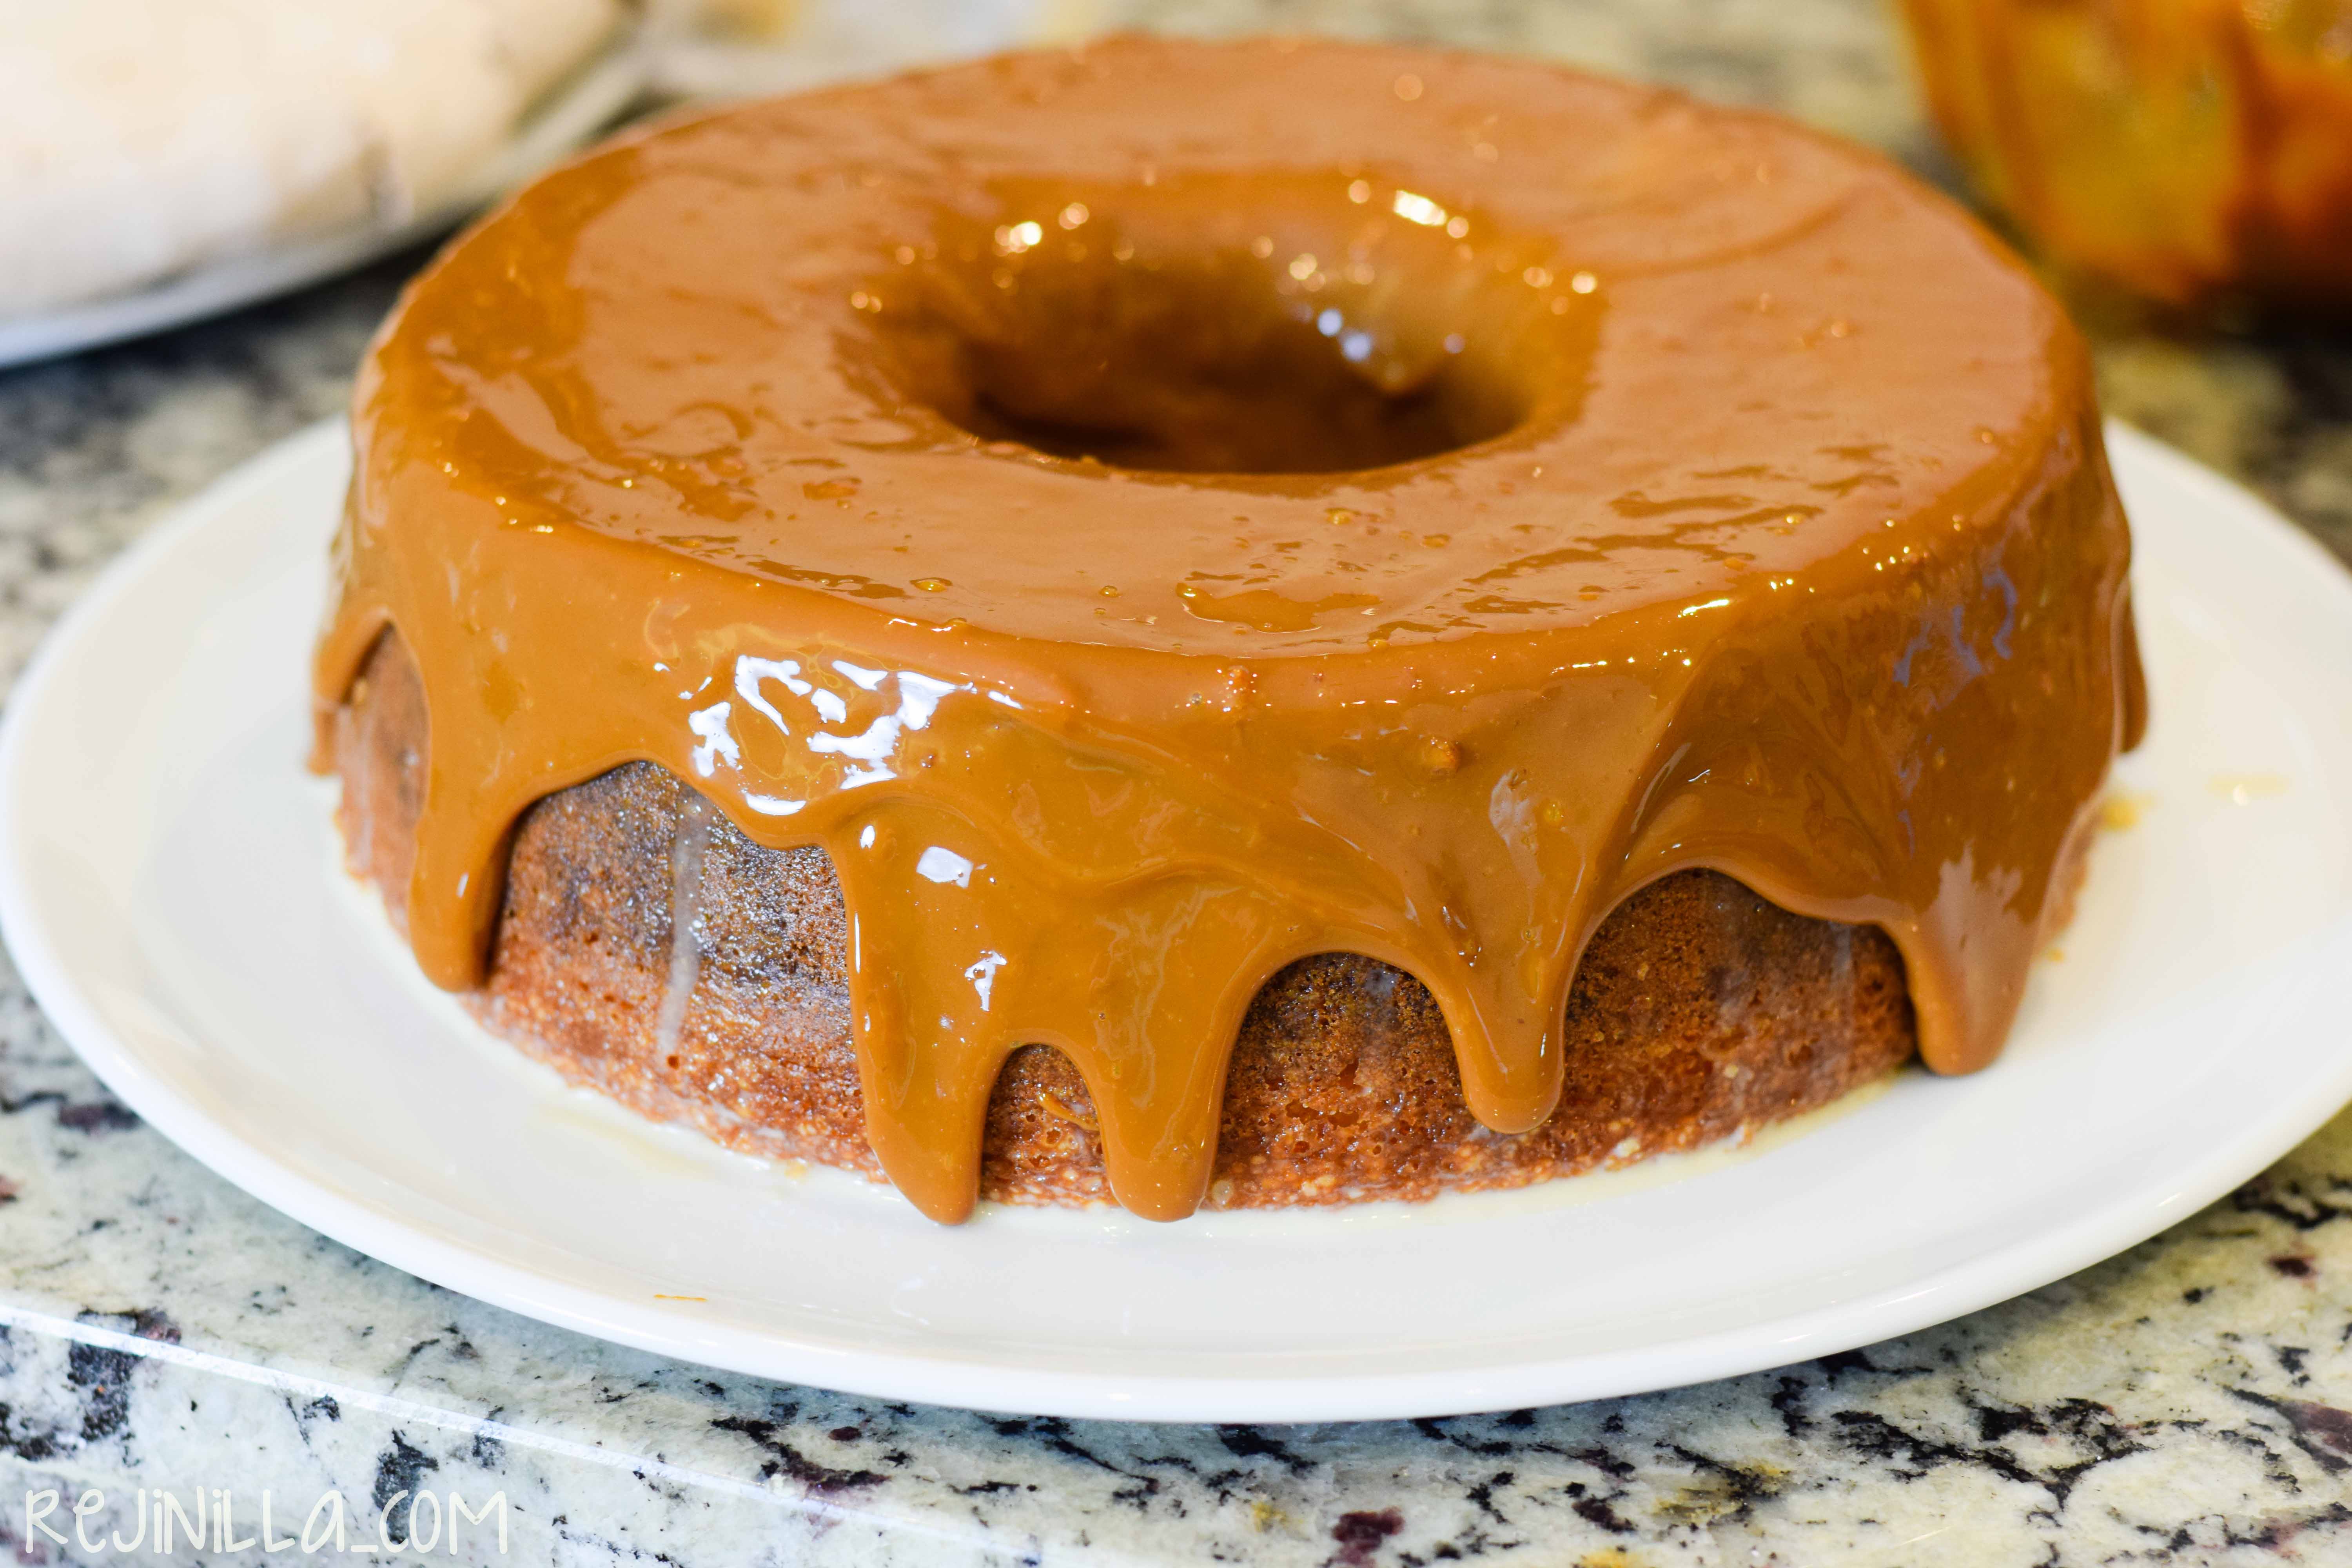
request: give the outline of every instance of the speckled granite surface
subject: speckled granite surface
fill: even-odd
[[[157,1488],[192,1514],[198,1488],[234,1493],[229,1528],[213,1512],[195,1548],[176,1519],[175,1558],[216,1563],[297,1559],[313,1502],[343,1497],[345,1561],[386,1557],[376,1518],[436,1537],[435,1558],[562,1563],[1228,1563],[1370,1566],[1479,1559],[1533,1564],[2352,1563],[2352,1115],[2229,1200],[2116,1260],[1959,1323],[1822,1362],[1659,1395],[1471,1419],[1300,1428],[1150,1427],[1000,1417],[870,1403],[671,1363],[534,1325],[375,1265],[278,1216],[208,1174],[111,1102],[6,977],[0,984],[0,1534],[26,1562],[150,1561]],[[410,261],[152,342],[0,375],[0,671],[12,677],[47,623],[113,552],[175,500],[272,440],[340,406],[359,346]],[[1423,37],[1572,58],[1782,107],[1938,170],[1884,17],[1864,0],[1560,0],[1546,5],[1199,2],[1124,5],[1124,18],[1202,30],[1260,25]],[[2108,405],[2252,483],[2352,558],[2352,342],[2283,337],[2193,342],[2112,332],[2100,344]],[[26,1492],[57,1489],[56,1541],[26,1524]],[[74,1498],[95,1489],[108,1510],[77,1520]],[[448,1493],[491,1516],[453,1525]],[[274,1534],[258,1533],[262,1489],[276,1504]]]

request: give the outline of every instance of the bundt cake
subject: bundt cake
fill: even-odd
[[[628,134],[538,181],[457,241],[409,289],[371,349],[354,400],[355,470],[315,673],[319,768],[339,773],[349,864],[379,888],[426,975],[568,1076],[748,1150],[865,1170],[946,1221],[980,1197],[1120,1204],[1149,1217],[1517,1184],[1692,1146],[1824,1104],[1909,1058],[1965,1073],[1999,1053],[2033,953],[2063,914],[2103,775],[2143,721],[2122,513],[2105,466],[2084,345],[2048,295],[1970,218],[1877,157],[1777,120],[1538,63],[1333,42],[1122,39],[679,118]]]

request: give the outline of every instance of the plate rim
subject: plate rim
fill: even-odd
[[[50,936],[24,855],[30,721],[88,638],[164,556],[245,501],[346,443],[344,421],[331,416],[275,444],[189,499],[111,562],[50,630],[8,695],[0,720],[0,933],[29,990],[60,1036],[130,1108],[192,1157],[268,1206],[389,1266],[538,1321],[649,1352],[766,1377],[934,1405],[1087,1418],[1196,1422],[1288,1422],[1424,1417],[1633,1394],[1753,1373],[1931,1327],[2027,1292],[2129,1248],[2227,1193],[2305,1139],[2352,1097],[2352,1052],[2324,1079],[2326,1094],[2289,1096],[2118,1201],[1859,1298],[1685,1340],[1465,1369],[1251,1376],[1035,1371],[914,1348],[856,1349],[698,1319],[685,1307],[626,1300],[548,1276],[399,1220],[296,1170],[182,1097],[117,1037]],[[2326,549],[2252,493],[2146,434],[2108,420],[2106,442],[2175,483],[2216,499],[2314,568],[2352,626],[2352,578]]]

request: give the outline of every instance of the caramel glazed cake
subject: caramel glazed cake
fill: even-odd
[[[340,773],[349,863],[378,887],[426,975],[567,1077],[747,1151],[857,1169],[950,1222],[984,1196],[1183,1216],[1198,1207],[1328,1204],[1524,1184],[1707,1142],[1824,1104],[1910,1058],[1960,1074],[1999,1053],[2033,953],[2062,914],[2101,779],[2142,725],[2125,522],[2106,468],[2083,346],[2053,301],[1969,217],[1876,157],[1772,119],[1533,63],[1332,43],[1115,41],[701,115],[629,135],[542,179],[463,237],[407,291],[363,368],[337,601],[316,658],[320,769]]]

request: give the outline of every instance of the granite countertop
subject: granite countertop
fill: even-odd
[[[235,1492],[232,1527],[177,1551],[205,1562],[266,1561],[255,1513],[269,1488],[283,1561],[315,1500],[344,1498],[346,1559],[383,1558],[377,1510],[404,1493],[435,1492],[435,1510],[394,1503],[391,1523],[440,1535],[436,1557],[577,1563],[1220,1562],[1360,1567],[1476,1559],[1550,1565],[2244,1563],[2352,1560],[2352,1114],[2223,1202],[2116,1259],[1959,1322],[1817,1362],[1665,1394],[1478,1417],[1302,1427],[1155,1426],[1009,1417],[868,1401],[670,1363],[535,1324],[383,1268],[273,1213],[188,1160],[111,1100],[0,972],[0,1534],[26,1563],[145,1561],[156,1541],[117,1552],[165,1489],[190,1513],[199,1488]],[[0,676],[12,678],[49,623],[116,550],[180,499],[270,442],[341,406],[362,341],[416,256],[302,295],[146,342],[0,374]],[[1872,0],[1554,0],[1549,5],[1144,0],[1059,11],[1069,26],[1118,21],[1202,31],[1265,26],[1421,37],[1573,58],[1790,111],[1888,148],[1936,179],[1949,177],[1918,118],[1899,43]],[[2196,341],[2103,326],[2097,342],[2107,406],[2246,481],[2352,559],[2352,340],[2282,332]],[[51,1488],[63,1500],[42,1522],[90,1551],[28,1528],[25,1496]],[[447,1493],[491,1514],[450,1549]],[[73,1500],[95,1489],[108,1511],[77,1521]]]

